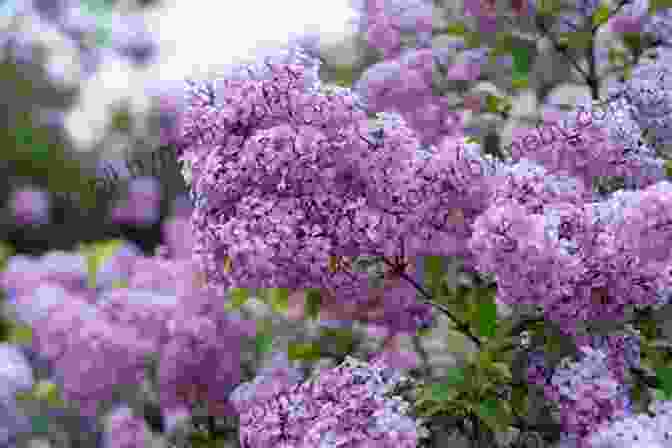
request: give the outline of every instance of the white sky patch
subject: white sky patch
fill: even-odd
[[[79,150],[87,151],[104,135],[105,123],[109,116],[108,107],[128,97],[134,110],[143,110],[149,104],[144,93],[147,83],[178,80],[190,77],[200,78],[223,71],[229,66],[252,58],[256,50],[268,50],[285,45],[293,36],[306,33],[319,33],[321,45],[331,45],[342,41],[354,32],[349,20],[356,16],[346,0],[317,1],[313,0],[248,0],[236,1],[198,0],[164,0],[162,5],[145,13],[150,31],[156,35],[160,43],[160,53],[157,62],[146,70],[137,70],[113,60],[107,61],[101,68],[101,72],[82,87],[80,102],[66,119],[66,124]]]

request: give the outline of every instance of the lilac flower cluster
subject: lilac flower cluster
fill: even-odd
[[[647,208],[668,200],[670,183],[661,182],[646,189],[628,193],[629,205],[622,205],[618,203],[619,194],[605,203],[548,203],[549,210],[539,214],[529,213],[520,202],[513,200],[493,205],[476,220],[470,247],[478,255],[479,271],[496,273],[498,283],[498,298],[505,303],[525,303],[541,305],[546,316],[560,325],[567,334],[578,335],[577,324],[596,319],[621,319],[627,305],[643,306],[655,305],[657,301],[655,292],[661,288],[669,288],[668,260],[669,254],[665,252],[667,233],[665,227],[641,215]],[[622,217],[605,223],[598,210],[607,205],[618,207]],[[642,232],[626,233],[626,228],[639,222]],[[646,240],[650,237],[659,243],[653,248]],[[665,220],[665,213],[657,215],[657,219]]]
[[[413,257],[428,255],[461,255],[480,273],[497,279],[498,300],[508,305],[535,304],[582,348],[583,357],[550,369],[538,353],[531,354],[530,381],[544,386],[546,396],[558,405],[563,426],[584,446],[590,433],[631,413],[624,381],[627,368],[638,365],[638,339],[632,335],[584,336],[594,322],[623,320],[628,308],[661,305],[672,280],[669,225],[672,202],[672,184],[663,181],[661,162],[643,141],[642,129],[655,129],[656,146],[666,139],[667,118],[654,114],[668,109],[654,98],[648,78],[667,91],[664,66],[638,72],[608,124],[581,121],[581,113],[567,122],[573,137],[561,142],[543,142],[533,151],[519,149],[509,161],[496,161],[462,139],[460,117],[448,111],[448,102],[431,94],[435,52],[426,48],[401,53],[400,29],[409,25],[424,33],[431,30],[429,3],[418,2],[407,23],[393,19],[401,2],[368,1],[366,24],[369,41],[396,59],[371,66],[353,91],[324,87],[317,76],[318,62],[297,52],[255,67],[246,67],[216,83],[193,83],[190,95],[165,109],[169,131],[163,139],[176,144],[194,203],[193,224],[195,242],[178,246],[176,234],[188,224],[183,219],[165,232],[170,251],[148,259],[129,251],[113,259],[94,292],[82,286],[81,271],[66,265],[57,277],[19,258],[3,280],[15,303],[36,326],[34,346],[56,362],[66,396],[84,403],[84,412],[95,411],[95,402],[109,398],[115,381],[134,382],[144,376],[144,357],[159,357],[160,402],[167,416],[186,415],[193,402],[206,400],[211,415],[226,415],[234,407],[241,417],[241,443],[251,446],[416,446],[422,434],[419,422],[407,415],[408,404],[385,396],[403,379],[380,357],[369,364],[352,360],[301,383],[301,375],[286,365],[267,371],[226,395],[240,379],[240,355],[231,349],[243,335],[253,336],[250,326],[218,311],[217,305],[229,287],[321,288],[327,300],[345,309],[382,307],[371,320],[397,331],[412,331],[429,323],[432,309],[416,300],[417,288],[406,281],[417,274]],[[635,177],[626,190],[604,196],[592,190],[593,177]],[[371,272],[357,268],[362,255],[381,257],[388,265],[381,285],[372,286]],[[469,14],[479,16],[482,31],[493,23],[494,1],[466,4]],[[128,413],[120,417],[114,434],[128,437],[140,430]],[[39,272],[31,276],[43,283],[37,288],[27,287],[17,275],[17,264]],[[456,74],[471,80],[479,75],[480,59]],[[577,11],[588,18],[600,4],[592,0],[579,3]],[[366,113],[391,111],[371,127]],[[129,287],[109,291],[110,279],[126,281]],[[85,373],[68,364],[76,355],[83,359]],[[474,50],[482,60],[488,51]]]
[[[664,60],[659,60],[654,63],[639,66],[633,70],[632,79],[620,88],[627,99],[635,109],[633,116],[642,129],[648,129],[654,146],[662,153],[669,151],[669,146],[672,142],[672,127],[669,121],[669,117],[672,110],[672,72]]]
[[[32,348],[40,357],[49,361],[54,375],[51,379],[59,386],[65,401],[78,404],[82,415],[95,416],[109,410],[108,406],[119,398],[127,401],[136,398],[129,395],[118,395],[120,386],[140,384],[151,379],[146,375],[153,359],[158,361],[157,395],[165,416],[171,416],[182,409],[188,409],[205,400],[211,415],[227,415],[233,411],[226,399],[227,394],[240,380],[240,339],[255,337],[255,324],[241,319],[234,313],[224,313],[218,296],[204,287],[199,268],[188,258],[145,257],[127,242],[103,262],[93,289],[88,282],[87,261],[85,255],[51,251],[41,258],[21,256],[11,257],[1,277],[1,286],[9,295],[9,310],[15,320],[32,328]],[[137,421],[126,415],[110,428],[111,446],[130,446],[132,433],[140,431]],[[167,248],[171,254],[191,253],[182,245]],[[146,446],[139,438],[134,443]]]
[[[661,8],[651,15],[649,11],[651,4],[650,0],[634,0],[627,3],[623,6],[618,14],[611,18],[609,22],[613,30],[620,33],[645,33],[654,37],[654,39],[663,42],[669,42],[672,38],[672,16],[669,8]]]
[[[345,276],[338,266],[330,270],[329,257],[321,254],[328,248],[340,257],[352,252],[354,247],[377,247],[377,241],[389,240],[399,223],[392,215],[385,217],[358,198],[362,193],[390,190],[393,186],[387,176],[394,171],[410,179],[412,173],[410,162],[416,157],[414,140],[401,128],[389,128],[386,141],[399,143],[382,146],[379,154],[371,153],[368,161],[365,157],[369,144],[359,136],[364,113],[355,109],[352,98],[347,95],[333,95],[303,90],[302,69],[293,65],[285,72],[274,67],[275,80],[225,80],[212,100],[205,98],[206,85],[193,99],[186,115],[183,138],[192,142],[181,159],[191,162],[192,195],[197,198],[193,219],[197,240],[196,252],[204,254],[220,253],[216,260],[204,260],[207,274],[227,286],[244,287],[285,287],[296,289],[324,287],[348,301],[359,300],[368,287],[368,275]],[[226,247],[230,247],[227,256],[235,260],[225,280],[219,267]],[[287,152],[268,152],[272,148],[293,148],[299,157]],[[357,186],[344,203],[341,196],[354,182]],[[292,191],[307,199],[284,199]],[[215,235],[206,230],[212,223],[220,228]],[[415,293],[399,291],[399,301]],[[339,141],[334,148],[321,144],[334,140]],[[350,155],[340,155],[335,148],[347,149]],[[317,203],[309,199],[315,195],[324,195]],[[216,208],[227,212],[214,215],[209,211]],[[287,232],[292,228],[302,229],[294,235]],[[289,93],[289,104],[283,98],[283,91]],[[401,211],[403,203],[389,205]],[[260,191],[256,185],[262,178],[264,185]],[[269,95],[277,96],[277,101],[269,102]],[[219,199],[203,203],[205,197]],[[213,132],[213,118],[219,132]],[[256,103],[250,108],[248,98]],[[272,92],[285,83],[279,92]]]
[[[408,380],[392,369],[381,359],[373,359],[368,363],[349,357],[342,364],[332,369],[323,370],[300,384],[286,382],[276,388],[271,396],[267,393],[256,394],[257,383],[242,385],[232,393],[232,399],[241,418],[241,443],[245,446],[252,446],[260,448],[275,446],[290,447],[370,446],[393,447],[416,447],[419,439],[427,435],[421,424],[408,414],[409,404],[400,396],[390,396],[398,385]]]
[[[116,205],[111,213],[112,218],[114,222],[120,223],[142,225],[154,225],[159,219],[159,209],[161,197],[161,187],[156,178],[150,177],[140,177],[132,180],[129,186],[129,190],[127,196]]]
[[[377,253],[390,258],[434,254],[467,256],[481,274],[496,276],[499,300],[510,305],[529,303],[540,306],[546,316],[579,342],[584,322],[624,319],[626,308],[660,305],[661,290],[670,289],[667,217],[670,184],[663,181],[662,163],[643,141],[641,117],[634,113],[640,107],[633,97],[620,100],[613,118],[603,123],[585,120],[585,114],[570,117],[560,130],[573,136],[561,142],[538,139],[533,151],[520,148],[507,163],[489,160],[458,137],[459,117],[448,130],[446,116],[429,112],[447,110],[431,93],[427,79],[435,64],[431,50],[396,52],[398,40],[380,16],[384,2],[368,2],[370,21],[371,35],[393,59],[370,67],[351,93],[308,90],[301,66],[269,64],[266,76],[224,80],[219,86],[207,83],[191,94],[181,135],[186,147],[182,160],[189,165],[188,179],[195,202],[196,251],[213,287],[254,287],[322,288],[345,306],[371,296],[366,276],[351,268],[352,255]],[[564,409],[563,423],[583,437],[601,421],[626,409],[621,376],[628,361],[617,355],[607,363],[589,357],[587,364],[601,365],[603,381],[580,391],[581,397],[555,397]],[[636,179],[627,186],[645,189],[604,196],[593,191],[592,179],[617,176]],[[368,112],[392,111],[371,130],[360,125],[364,118],[353,106],[362,102]],[[385,289],[386,299],[410,296],[413,289],[402,291],[395,286]],[[408,264],[399,263],[392,269],[398,278],[410,273]],[[613,354],[624,341],[610,338]],[[598,3],[588,2],[582,7],[593,12]]]
[[[102,10],[96,10],[84,2],[69,0],[46,1],[31,0],[20,2],[20,7],[16,8],[16,13],[29,18],[37,25],[33,26],[57,31],[68,37],[80,52],[83,76],[88,77],[93,75],[104,58],[115,57],[122,57],[137,65],[143,66],[151,62],[157,53],[158,47],[155,37],[148,30],[140,14],[123,14]],[[101,46],[93,43],[104,33],[109,33],[109,46]],[[17,35],[14,40],[19,43],[31,40]],[[28,55],[25,48],[22,54]]]
[[[589,344],[580,346],[578,362],[565,358],[553,368],[548,367],[543,351],[534,351],[529,353],[528,381],[542,388],[546,398],[556,405],[559,411],[559,419],[563,424],[565,431],[562,436],[563,442],[569,446],[595,448],[595,438],[590,439],[596,431],[601,431],[610,425],[614,428],[618,427],[624,419],[632,418],[633,413],[629,387],[625,381],[626,368],[639,366],[639,338],[637,332],[627,325],[625,331],[607,335],[593,334],[579,339]]]
[[[17,435],[29,429],[29,422],[27,418],[17,407],[15,396],[17,392],[24,392],[30,390],[34,383],[34,376],[28,361],[18,346],[2,342],[0,346],[0,445],[7,446],[14,442]]]
[[[353,93],[361,98],[368,113],[395,111],[401,114],[407,122],[416,132],[419,139],[423,145],[437,145],[445,136],[458,135],[463,129],[462,116],[458,113],[450,110],[448,98],[434,96],[432,89],[434,73],[434,58],[438,56],[438,50],[427,48],[405,50],[395,58],[383,61],[373,65],[367,69],[353,86]]]
[[[381,50],[386,57],[391,57],[401,52],[401,39],[402,33],[414,33],[416,38],[417,47],[429,47],[431,42],[432,20],[433,8],[431,2],[425,0],[401,1],[379,1],[375,2],[358,0],[350,2],[352,7],[360,13],[354,23],[358,24],[360,31],[367,32],[367,39],[370,45]]]
[[[672,436],[670,429],[672,423],[670,419],[672,415],[672,401],[654,401],[650,406],[652,415],[642,414],[632,415],[624,419],[609,423],[605,423],[601,429],[590,436],[590,441],[592,448],[614,448],[631,447],[642,448],[646,447],[655,448],[664,448],[669,446]]]
[[[143,448],[147,446],[151,439],[149,429],[143,419],[134,416],[132,410],[127,407],[120,407],[111,412],[109,416],[108,428],[105,434],[104,445],[105,448]]]
[[[551,384],[545,387],[545,396],[557,404],[560,411],[560,419],[567,432],[578,436],[579,440],[584,441],[586,436],[594,431],[602,422],[612,419],[619,419],[625,415],[626,407],[627,392],[622,385],[613,374],[606,361],[607,355],[599,350],[595,350],[589,346],[580,347],[583,357],[579,362],[569,362],[565,359],[555,371],[551,380]]]
[[[25,188],[15,189],[10,197],[8,206],[12,217],[18,225],[40,225],[47,224],[50,220],[50,202],[49,193],[41,189],[34,187],[27,187]]]

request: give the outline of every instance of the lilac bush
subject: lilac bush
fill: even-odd
[[[142,418],[135,416],[130,408],[126,407],[120,407],[111,412],[109,416],[108,428],[105,435],[104,444],[105,448],[137,448],[146,447],[150,441],[150,434],[146,424]]]
[[[48,192],[34,187],[28,187],[13,191],[8,204],[12,216],[18,225],[40,225],[47,224],[50,220],[50,211],[51,203]]]
[[[216,309],[231,288],[321,289],[326,304],[398,332],[414,332],[431,324],[433,307],[445,312],[486,354],[478,362],[486,365],[493,337],[479,335],[436,302],[430,304],[422,284],[409,281],[417,275],[417,256],[460,256],[481,278],[496,280],[496,301],[511,306],[534,305],[580,349],[576,359],[551,366],[538,351],[530,354],[529,382],[541,385],[547,398],[558,408],[566,442],[586,445],[592,432],[606,444],[623,432],[617,426],[632,416],[626,372],[639,367],[639,338],[607,333],[627,321],[634,311],[666,306],[670,283],[669,218],[671,186],[664,178],[663,163],[654,150],[666,145],[666,68],[661,64],[634,70],[632,79],[623,82],[623,96],[605,121],[586,118],[593,105],[586,104],[563,123],[551,123],[554,142],[523,129],[507,157],[492,157],[482,145],[464,138],[463,117],[451,111],[449,99],[434,93],[438,53],[421,43],[419,49],[403,52],[401,34],[408,27],[431,32],[428,2],[400,21],[399,2],[377,1],[364,4],[367,38],[387,59],[369,68],[353,91],[321,86],[314,58],[292,51],[214,82],[194,83],[183,107],[174,107],[170,141],[177,146],[194,207],[191,223],[195,241],[180,246],[176,234],[187,225],[184,219],[166,232],[167,253],[149,259],[128,253],[110,266],[129,286],[93,298],[85,287],[37,272],[31,277],[45,283],[38,288],[23,287],[14,267],[4,281],[36,325],[35,344],[57,363],[66,396],[84,401],[109,398],[114,381],[128,382],[141,377],[140,358],[151,353],[159,358],[160,401],[167,416],[188,415],[190,405],[206,400],[211,415],[225,415],[232,403],[241,418],[241,442],[246,446],[321,446],[418,445],[421,431],[402,405],[384,396],[382,384],[401,379],[374,360],[370,366],[352,361],[303,382],[287,369],[261,375],[227,395],[241,380],[239,356],[231,350],[242,335],[253,336],[254,330]],[[445,74],[456,82],[478,81],[490,49],[481,45],[467,50],[477,56]],[[468,15],[478,17],[480,31],[492,30],[498,19],[493,1],[465,4]],[[92,385],[91,374],[66,365],[77,354],[90,362],[111,363],[98,389]],[[591,1],[576,5],[564,30],[591,25],[600,3]],[[626,177],[625,188],[598,192],[594,179]],[[377,257],[387,268],[375,273],[360,267],[364,257]],[[645,429],[645,442],[663,444],[660,431]],[[600,88],[593,73],[583,73],[594,97]],[[72,329],[89,332],[85,341],[67,335]],[[482,310],[481,305],[459,315],[464,319]],[[366,122],[372,114],[382,112],[377,123]],[[521,2],[514,2],[517,15],[525,9]],[[39,271],[24,261],[14,264]],[[663,416],[652,425],[668,423]],[[34,298],[39,306],[26,306]]]
[[[625,307],[655,305],[659,297],[654,292],[669,287],[664,268],[670,254],[649,255],[646,248],[635,240],[621,247],[617,223],[598,222],[593,216],[594,204],[603,198],[591,191],[595,177],[642,177],[642,159],[632,158],[622,164],[627,148],[613,137],[610,129],[579,117],[563,132],[577,135],[559,144],[547,144],[545,151],[519,149],[511,162],[528,165],[527,155],[539,164],[538,189],[525,177],[518,193],[515,185],[485,185],[474,191],[473,178],[452,178],[450,183],[422,182],[427,178],[419,168],[411,177],[397,170],[393,184],[376,192],[376,174],[366,187],[356,177],[362,168],[354,166],[344,188],[341,184],[329,189],[348,199],[351,194],[381,217],[367,218],[371,224],[384,223],[384,213],[395,210],[397,218],[394,232],[387,231],[385,241],[374,240],[372,230],[365,228],[346,233],[337,228],[350,223],[334,219],[335,231],[320,225],[321,249],[336,254],[336,270],[342,269],[339,250],[358,253],[380,250],[384,256],[394,255],[395,247],[388,242],[399,240],[412,255],[435,253],[455,254],[455,246],[446,244],[445,236],[457,233],[458,239],[467,241],[479,272],[495,274],[498,284],[498,299],[511,304],[526,303],[541,305],[547,317],[580,342],[580,323],[598,318],[623,319]],[[328,171],[300,182],[316,186],[298,191],[290,178],[311,169],[300,164],[302,152],[268,153],[257,148],[260,136],[275,149],[289,146],[292,151],[303,151],[300,130],[322,124],[324,135],[336,142],[348,134],[328,131],[330,122],[303,119],[306,110],[293,107],[292,97],[305,98],[301,91],[301,71],[293,67],[268,65],[276,75],[274,86],[244,80],[229,91],[221,89],[209,96],[195,95],[183,133],[190,142],[192,166],[199,165],[197,176],[189,177],[196,202],[194,223],[200,235],[196,250],[208,272],[208,281],[223,287],[285,287],[296,289],[320,286],[320,276],[330,275],[315,269],[335,262],[323,255],[321,262],[313,248],[309,265],[299,274],[303,257],[294,255],[291,264],[282,262],[283,254],[293,254],[295,249],[278,245],[293,227],[304,238],[315,225],[307,217],[330,223],[319,215],[324,193],[314,178],[332,181]],[[460,234],[445,224],[430,227],[439,237],[429,249],[416,239],[405,246],[404,233],[417,233],[429,215],[419,204],[426,204],[421,193],[423,185],[453,189],[466,204],[465,194],[481,194],[481,206],[467,215],[465,206],[449,215],[459,224],[474,218],[473,235],[468,224]],[[403,79],[411,73],[391,74],[398,69],[388,62],[390,76],[381,78],[380,88],[368,82],[366,104],[370,109],[389,109],[407,101],[387,96],[397,88],[400,94],[414,93],[417,99],[427,84]],[[283,221],[274,209],[282,202],[251,200],[246,192],[261,194],[315,195],[311,216],[303,212]],[[659,170],[643,182],[642,198],[659,194],[660,207],[664,207],[667,187]],[[382,145],[393,147],[405,124],[420,134],[425,129],[407,114],[402,126],[390,126]],[[245,112],[246,122],[235,122],[248,128],[233,128],[235,112],[218,105],[233,102]],[[257,235],[275,235],[264,223],[266,216],[285,226],[282,233],[266,242]],[[392,31],[382,47],[387,57],[395,53],[398,39]],[[655,239],[658,250],[665,249],[665,228],[646,222],[662,232]],[[444,163],[451,176],[475,173]],[[429,167],[450,150],[448,144],[425,163]],[[241,90],[254,92],[246,106],[240,105]],[[463,149],[458,139],[438,133],[455,148]],[[384,18],[369,23],[379,35]],[[380,14],[381,3],[369,8],[369,15]],[[406,166],[421,166],[418,158],[410,157]],[[362,144],[351,137],[348,151]],[[339,205],[330,212],[331,217],[348,206]],[[363,160],[362,164],[370,173],[375,167]],[[379,146],[370,143],[367,149],[375,154]],[[292,209],[301,210],[301,202],[294,200]],[[286,95],[270,102],[278,90]],[[292,80],[297,80],[297,93],[292,93]],[[346,299],[355,296],[350,286]],[[614,408],[607,408],[607,415],[614,415]],[[280,105],[288,110],[274,113]],[[230,170],[241,165],[240,174]],[[281,117],[290,125],[278,124]],[[340,283],[336,294],[347,285]],[[333,123],[335,131],[344,125]],[[358,231],[369,238],[357,238]],[[255,116],[253,110],[267,112]],[[555,177],[543,176],[546,170]],[[402,83],[395,87],[399,75]],[[349,156],[352,161],[362,156]]]
[[[276,388],[270,396],[265,392],[256,397],[257,383],[250,385],[244,384],[233,392],[232,398],[241,418],[241,446],[267,447],[274,446],[324,447],[341,445],[354,446],[392,446],[415,447],[421,437],[426,435],[421,424],[408,415],[409,404],[400,396],[388,396],[401,383],[409,380],[387,366],[382,359],[363,362],[349,356],[340,366],[319,373],[301,383],[286,382]]]

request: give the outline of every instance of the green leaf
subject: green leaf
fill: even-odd
[[[287,354],[289,360],[300,360],[311,361],[316,360],[321,358],[321,350],[318,344],[310,343],[289,343],[288,348]]]
[[[491,63],[495,63],[497,58],[501,56],[510,54],[514,49],[514,40],[512,35],[508,32],[501,32],[497,33],[495,46],[492,50],[489,55],[489,59]]]
[[[672,7],[672,0],[650,0],[649,7],[649,12],[651,15],[655,15],[659,10],[670,8]]]
[[[110,288],[113,289],[119,289],[128,288],[128,281],[124,279],[120,279],[122,280],[116,280],[111,284]]]
[[[269,288],[267,291],[268,293],[266,297],[266,303],[270,305],[275,312],[281,313],[285,313],[288,309],[288,304],[289,290],[286,288]]]
[[[11,326],[8,342],[12,344],[18,344],[16,345],[25,344],[30,344],[32,341],[32,336],[33,332],[31,326],[16,323]]]
[[[351,353],[355,342],[355,336],[350,328],[321,328],[319,343],[322,345],[328,345],[331,347],[333,345],[336,352],[342,354]]]
[[[497,323],[497,308],[494,297],[489,290],[480,291],[476,291],[476,300],[474,303],[472,322],[472,326],[475,328],[479,335],[485,338],[492,338],[495,334]]]
[[[446,332],[445,339],[446,348],[450,353],[459,354],[465,355],[472,352],[471,348],[473,343],[461,332],[453,328],[448,328]]]
[[[488,370],[494,372],[496,376],[509,382],[512,378],[512,373],[509,365],[505,363],[499,362],[494,362],[488,366]]]
[[[440,294],[441,284],[446,272],[444,256],[425,256],[423,260],[424,276],[425,283],[430,291],[432,297],[436,297]]]
[[[431,400],[441,402],[445,402],[453,400],[462,392],[454,386],[444,383],[435,383],[430,386],[430,394]]]
[[[448,369],[445,376],[442,379],[442,383],[448,385],[453,386],[457,386],[465,383],[465,374],[464,369],[460,367],[455,366]]]
[[[57,385],[49,381],[43,380],[36,383],[33,387],[33,394],[36,399],[40,400],[44,400],[48,402],[51,406],[60,407],[64,405],[64,402],[61,397],[58,389]]]
[[[527,78],[530,71],[531,61],[530,53],[528,48],[521,46],[517,46],[511,49],[511,53],[513,58],[513,71],[514,77],[523,77]]]
[[[611,47],[613,48],[609,48],[608,53],[608,60],[610,64],[616,64],[621,62],[625,60],[625,53],[616,48]]]
[[[321,305],[322,301],[321,293],[319,289],[312,288],[307,291],[306,295],[305,308],[305,312],[306,316],[310,319],[316,319],[319,315]]]
[[[511,405],[518,415],[527,415],[529,408],[528,394],[526,386],[512,386]]]
[[[230,311],[234,310],[239,308],[246,303],[250,296],[249,289],[245,288],[232,288],[229,290],[230,300],[224,304],[225,310]]]
[[[511,422],[512,414],[510,406],[506,401],[491,398],[480,402],[476,410],[477,415],[492,429],[498,431],[502,431],[506,430]]]
[[[7,261],[14,253],[13,247],[9,244],[2,241],[0,241],[0,271],[4,270],[6,266]]]
[[[512,80],[512,88],[515,89],[524,89],[528,87],[529,85],[529,81],[528,77],[514,77]]]
[[[81,3],[81,7],[87,12],[91,14],[103,14],[107,12],[111,9],[109,2],[102,0],[82,0]]]
[[[577,49],[581,50],[589,47],[593,39],[593,36],[591,32],[580,32],[576,31],[574,32],[560,33],[559,43],[573,49]]]
[[[593,14],[592,18],[592,22],[593,26],[598,27],[602,25],[608,21],[610,16],[610,9],[606,4],[602,3]]]
[[[622,38],[625,45],[629,48],[631,52],[636,53],[641,52],[643,44],[642,35],[638,33],[623,33]]]
[[[551,16],[556,14],[562,9],[561,0],[539,0],[538,5],[538,15],[545,16]]]
[[[255,346],[258,354],[263,354],[271,351],[273,342],[273,337],[270,332],[262,331],[258,331],[255,340]]]
[[[486,99],[486,110],[491,113],[496,113],[498,112],[501,99],[496,96],[491,94],[487,94]]]
[[[480,38],[480,33],[476,32],[468,32],[465,36],[464,38],[466,47],[471,49],[474,48],[478,48],[482,46],[481,37]]]
[[[663,390],[657,389],[650,389],[651,392],[654,399],[654,400],[661,401],[665,401],[669,399],[669,397]]]
[[[31,421],[32,431],[35,433],[47,433],[49,430],[49,420],[48,416],[39,415],[37,416],[31,416]]]
[[[660,382],[662,386],[662,390],[666,395],[668,397],[672,397],[672,367],[657,367],[655,369],[656,377]]]
[[[445,33],[451,35],[461,36],[465,36],[470,32],[468,28],[466,27],[464,23],[453,23],[448,25],[445,29]]]
[[[668,160],[664,162],[664,166],[667,178],[668,177],[672,177],[672,160]]]
[[[448,401],[454,399],[459,393],[462,388],[466,383],[465,372],[461,367],[451,367],[443,378],[441,378],[440,382],[434,383],[429,387],[430,399],[434,401]]]

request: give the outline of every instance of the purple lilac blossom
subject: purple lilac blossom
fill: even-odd
[[[570,4],[571,11],[565,11],[559,18],[555,25],[554,30],[558,32],[573,32],[578,30],[590,23],[591,17],[600,5],[600,0],[578,0]]]
[[[17,392],[29,390],[32,386],[34,382],[33,373],[30,365],[18,346],[7,343],[0,343],[0,402],[5,403],[13,401],[14,397]]]
[[[145,65],[153,60],[158,48],[158,44],[155,37],[148,31],[141,14],[130,14],[122,15],[115,12],[104,11],[99,15],[84,4],[75,0],[36,0],[26,4],[27,8],[24,12],[30,16],[34,16],[34,21],[57,29],[67,36],[78,49],[80,54],[81,73],[86,80],[93,75],[107,58],[125,58],[138,65]],[[103,33],[110,33],[110,46],[98,45],[93,41]],[[48,65],[47,70],[57,79],[61,77],[62,68],[55,65]]]
[[[158,100],[157,114],[159,131],[160,145],[168,145],[179,144],[179,141],[182,116],[186,108],[186,100],[187,96],[185,92],[186,85],[184,81],[165,80],[150,84],[147,88],[147,94],[152,98]]]
[[[614,374],[608,367],[606,354],[600,350],[595,350],[589,346],[582,346],[579,350],[583,353],[579,362],[573,362],[565,358],[556,369],[549,385],[544,388],[545,396],[557,404],[560,409],[560,419],[566,432],[575,435],[580,447],[588,447],[586,440],[600,424],[611,419],[619,419],[626,416],[625,410],[627,391]]]
[[[29,418],[17,408],[16,403],[13,399],[11,402],[0,402],[0,446],[10,448],[14,448],[16,445],[18,435],[31,432],[31,424]]]
[[[172,319],[180,299],[176,296],[160,294],[150,290],[120,288],[103,293],[97,304],[100,311],[110,322],[132,327],[137,331],[139,336],[152,342],[157,353],[160,349],[169,339],[168,322]]]
[[[131,180],[127,197],[119,202],[113,209],[111,213],[112,221],[119,223],[141,226],[154,225],[159,219],[161,195],[162,195],[160,184],[156,178],[150,177],[141,177]]]
[[[672,435],[670,428],[672,424],[672,401],[662,401],[656,400],[650,406],[651,415],[645,413],[632,415],[623,419],[603,423],[599,430],[590,437],[591,448],[665,448],[669,446]]]
[[[241,400],[240,393],[234,392],[232,399],[240,415],[241,427],[240,441],[247,446],[264,447],[278,446],[315,447],[326,447],[338,445],[367,446],[372,443],[382,447],[416,447],[420,438],[427,436],[421,421],[416,421],[408,412],[410,405],[400,396],[389,396],[397,386],[410,380],[390,367],[381,359],[373,359],[369,364],[348,356],[344,363],[332,369],[322,369],[302,383],[285,383],[270,397],[248,397],[255,387],[247,393],[247,400]]]
[[[18,255],[12,257],[8,260],[6,268],[0,275],[0,286],[4,289],[11,291],[16,297],[29,296],[44,282],[59,285],[73,293],[83,293],[87,286],[88,272],[86,258],[82,255],[59,251],[51,251],[41,257]]]
[[[233,410],[227,400],[229,394],[241,379],[239,347],[242,327],[236,324],[225,316],[219,317],[211,312],[194,312],[184,308],[176,310],[175,316],[167,324],[169,336],[168,342],[161,348],[159,363],[159,400],[166,413],[190,406],[198,400],[205,400],[208,404],[211,415],[232,414]]]
[[[17,225],[21,226],[26,225],[40,225],[47,224],[50,219],[50,200],[48,192],[35,187],[27,187],[14,190],[9,200],[9,205],[10,211]]]
[[[564,172],[581,179],[586,186],[591,186],[596,178],[617,176],[625,178],[630,187],[635,186],[645,187],[663,179],[664,173],[662,162],[644,141],[639,127],[631,114],[631,106],[622,102],[610,108],[609,119],[603,120],[596,117],[606,117],[605,111],[597,112],[602,106],[582,104],[577,111],[565,114],[563,122],[550,122],[533,132],[529,130],[518,130],[517,138],[509,149],[514,162],[525,157],[540,163],[550,172]]]
[[[447,98],[433,96],[432,84],[435,50],[424,48],[403,51],[393,59],[387,59],[368,67],[353,87],[352,92],[358,103],[363,105],[368,113],[385,112],[398,112],[403,116],[409,127],[415,131],[421,143],[428,146],[437,144],[443,137],[457,134],[462,128],[462,115],[449,109]]]
[[[672,71],[663,61],[650,64],[640,65],[633,70],[631,79],[622,86],[622,92],[635,110],[634,118],[642,128],[648,131],[654,147],[661,153],[669,152],[672,141],[672,121],[670,117],[672,113]]]
[[[360,14],[354,19],[350,23],[357,27],[360,32],[366,32],[369,23],[375,23],[376,20],[381,20],[381,16],[390,18],[389,26],[393,26],[402,33],[415,33],[418,48],[425,48],[431,46],[431,28],[433,12],[433,6],[431,2],[426,0],[399,0],[385,1],[377,8],[372,5],[373,2],[366,0],[351,0],[350,7]],[[379,42],[379,45],[385,46],[385,42]]]
[[[672,40],[672,12],[669,7],[664,7],[657,10],[654,14],[650,14],[651,1],[647,0],[635,0],[625,4],[616,15],[609,20],[609,24],[614,31],[621,33],[640,33],[644,32],[653,36],[655,40],[659,41],[664,45],[669,45]]]
[[[119,54],[127,58],[137,65],[144,66],[151,62],[158,52],[158,47],[156,39],[148,30],[144,22],[144,18],[140,15],[126,14],[128,15],[116,15],[112,16],[113,24],[111,31],[111,45]]]
[[[651,292],[670,287],[668,245],[664,242],[669,236],[658,223],[665,221],[665,213],[655,218],[650,218],[652,211],[667,201],[670,193],[669,182],[659,182],[642,191],[616,193],[612,200],[612,221],[605,221],[604,203],[590,204],[555,203],[542,215],[528,213],[516,200],[494,204],[476,220],[470,247],[476,256],[480,272],[496,273],[499,299],[506,303],[527,303],[541,306],[546,317],[558,323],[566,334],[577,336],[577,325],[595,320],[621,320],[626,306],[654,306],[660,298]],[[653,248],[645,242],[652,237],[660,247]],[[631,225],[639,225],[641,230],[628,233],[627,228]],[[627,204],[619,205],[621,198],[628,200]]]
[[[190,217],[180,216],[172,216],[164,221],[162,230],[164,242],[168,246],[171,257],[178,258],[191,258],[195,243],[195,239],[191,230],[191,226]]]
[[[97,308],[73,297],[67,297],[61,302],[45,308],[43,316],[33,323],[33,347],[53,363],[56,374],[56,380],[61,389],[64,399],[78,404],[82,415],[93,416],[98,412],[99,403],[111,401],[118,384],[137,384],[144,379],[147,359],[153,349],[152,344],[142,338],[130,327],[120,325],[109,322]]]
[[[143,418],[134,415],[132,410],[126,406],[114,409],[110,414],[104,438],[104,448],[143,448],[147,447],[151,440],[151,434],[148,427]]]

